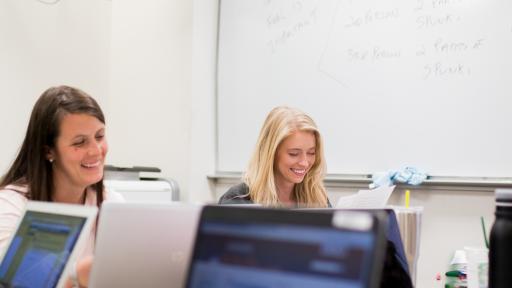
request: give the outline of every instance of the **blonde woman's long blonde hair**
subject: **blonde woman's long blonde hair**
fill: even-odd
[[[249,196],[253,202],[268,206],[280,206],[274,175],[275,175],[274,166],[275,158],[278,147],[286,138],[295,132],[300,131],[312,132],[315,136],[316,146],[315,157],[315,161],[302,182],[295,185],[293,193],[293,197],[299,206],[314,207],[327,207],[328,203],[326,191],[323,184],[323,180],[326,168],[324,156],[322,139],[315,123],[310,117],[300,110],[284,106],[280,106],[273,109],[268,115],[260,132],[256,146],[243,179],[249,188]]]

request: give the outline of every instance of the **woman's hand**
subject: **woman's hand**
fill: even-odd
[[[88,287],[90,273],[92,268],[92,265],[94,257],[90,255],[83,258],[76,262],[76,272],[78,283],[80,288],[83,287]],[[70,276],[66,281],[65,286],[67,288],[77,288],[75,284],[75,286],[73,286],[73,281]],[[75,271],[71,272],[72,273]]]

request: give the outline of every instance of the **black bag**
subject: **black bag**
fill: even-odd
[[[384,267],[382,272],[381,283],[380,288],[412,288],[413,286],[412,281],[410,277],[409,272],[404,269],[403,263],[401,263],[399,254],[397,252],[395,245],[392,241],[388,240],[387,243],[386,253],[384,263]]]

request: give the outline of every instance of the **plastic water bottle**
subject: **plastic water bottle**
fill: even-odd
[[[489,265],[489,288],[499,288],[512,287],[512,202],[512,190],[502,189],[495,190],[496,204],[495,221],[491,230],[490,236]]]

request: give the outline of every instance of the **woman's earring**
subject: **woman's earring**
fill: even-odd
[[[51,163],[53,163],[54,159],[53,158],[49,158],[48,161]]]

